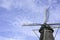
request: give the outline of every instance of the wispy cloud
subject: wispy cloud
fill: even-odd
[[[0,37],[0,40],[21,40],[19,39],[23,40],[26,40],[26,38],[12,38]]]
[[[34,23],[34,22],[39,22],[39,23],[42,23],[43,20],[45,19],[43,17],[45,16],[43,14],[44,14],[44,9],[47,7],[48,4],[47,3],[48,3],[48,1],[42,0],[40,1],[38,0],[36,1],[36,0],[2,0],[2,2],[0,3],[0,7],[3,8],[2,12],[1,10],[0,11],[1,13],[0,13],[1,15],[0,15],[0,25],[1,27],[0,27],[0,31],[2,33],[2,35],[0,35],[1,37],[0,38],[1,40],[5,40],[6,39],[6,40],[9,40],[10,39],[10,40],[27,40],[27,39],[30,39],[28,37],[36,37],[35,34],[31,30],[33,29],[33,27],[30,28],[25,28],[25,27],[24,28],[21,26],[23,23]],[[53,10],[51,10],[51,14],[50,14],[51,16],[50,16],[50,22],[52,22],[52,19],[54,22],[59,22],[59,20],[60,18],[58,17],[59,15],[57,15],[57,12],[59,14],[59,11],[57,11],[59,9],[60,10],[59,7],[56,7],[56,10],[52,8]],[[56,1],[54,0],[54,3],[56,3]],[[4,35],[4,34],[8,34],[8,35]],[[8,10],[10,10],[9,12]],[[37,29],[38,27],[36,27]],[[10,37],[9,39],[8,37]],[[6,8],[4,9],[4,8]],[[8,9],[6,10],[6,9]],[[52,11],[54,11],[52,12]],[[55,16],[53,17],[53,16]],[[53,18],[55,18],[53,19]],[[8,32],[8,31],[10,31]],[[2,32],[4,32],[2,33]],[[5,33],[3,34],[3,33]],[[9,36],[9,35],[11,35]],[[6,36],[8,36],[6,37]],[[50,1],[49,1],[50,2]],[[57,4],[56,4],[57,5]],[[55,7],[55,6],[54,6]],[[57,20],[58,19],[58,20]],[[34,27],[35,28],[35,27]],[[7,33],[6,33],[7,32]],[[11,33],[10,32],[11,32]],[[10,33],[10,34],[9,34]],[[3,37],[2,36],[3,36]],[[5,36],[5,37],[4,36]]]

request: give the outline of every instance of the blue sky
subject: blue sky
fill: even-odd
[[[50,13],[48,14],[50,14],[48,23],[60,23],[60,0],[0,0],[0,40],[39,40],[37,36],[34,34],[32,30],[35,29],[39,29],[39,27],[37,26],[33,27],[35,26],[27,27],[20,26],[23,24],[26,23],[43,23],[44,22],[44,18],[45,8],[47,8],[50,4],[50,11],[49,9]],[[60,31],[60,30],[59,30],[57,35],[55,39],[56,40],[60,40],[60,36],[59,38],[60,34],[59,35]],[[53,29],[55,30],[54,35],[55,35],[57,29]],[[39,32],[37,31],[36,32],[39,36]]]

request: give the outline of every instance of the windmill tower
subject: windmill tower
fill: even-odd
[[[46,9],[46,10],[44,23],[42,24],[35,23],[31,24],[23,24],[23,26],[41,26],[41,28],[39,30],[40,35],[39,40],[54,40],[55,39],[53,35],[54,30],[52,29],[55,28],[60,28],[60,27],[52,27],[49,25],[60,25],[60,23],[53,23],[49,24],[47,23],[49,18],[49,13],[48,15],[49,11],[49,8]]]
[[[54,30],[48,25],[45,24],[43,25],[42,26],[39,30],[39,31],[41,35],[40,34],[40,39],[38,40],[54,40],[53,34]]]

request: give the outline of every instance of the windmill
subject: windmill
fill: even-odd
[[[39,33],[41,34],[39,40],[54,40],[53,32],[54,32],[53,28],[60,28],[60,27],[52,27],[49,25],[60,25],[60,23],[51,23],[49,24],[47,23],[49,18],[49,8],[50,7],[46,8],[45,16],[44,23],[42,24],[35,23],[31,24],[23,24],[23,26],[41,26],[40,30],[39,28]]]

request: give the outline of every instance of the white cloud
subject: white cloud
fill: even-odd
[[[11,38],[1,37],[0,35],[0,40],[26,40],[26,38]]]
[[[0,6],[5,8],[9,10],[13,8],[15,8],[22,9],[20,8],[24,9],[28,9],[34,12],[40,12],[41,8],[40,10],[40,6],[39,8],[34,2],[34,0],[2,0],[2,4],[1,2]]]
[[[12,38],[1,37],[0,35],[0,40],[16,40]]]
[[[2,4],[1,2],[0,6],[5,8],[7,9],[10,9],[12,3],[11,2],[11,1],[6,0],[2,0]]]

